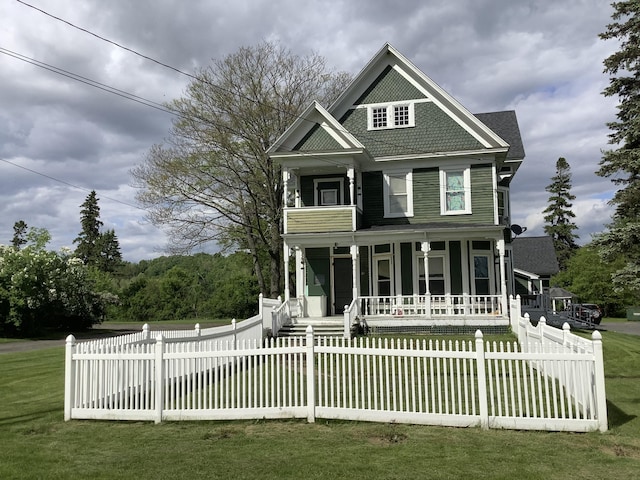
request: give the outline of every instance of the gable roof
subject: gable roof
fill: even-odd
[[[552,238],[549,236],[540,236],[538,237],[517,237],[512,241],[513,261],[514,268],[539,275],[550,276],[560,272]]]
[[[510,147],[505,138],[471,113],[395,49],[388,42],[367,64],[332,105],[326,111],[316,101],[293,123],[269,149],[267,153],[272,157],[291,158],[297,153],[298,157],[315,155],[319,153],[335,154],[356,153],[363,157],[380,159],[422,156],[421,157],[478,153],[494,153],[504,159]],[[367,105],[403,100],[416,101],[416,128],[409,128],[367,131]],[[509,125],[506,117],[516,119],[513,113],[504,117],[502,123]]]
[[[353,80],[347,88],[329,108],[329,112],[336,118],[342,118],[363,96],[371,84],[387,69],[392,68],[402,76],[427,98],[433,102],[473,136],[486,148],[509,148],[508,144],[457,101],[390,44],[386,43]]]
[[[268,150],[267,153],[298,151],[301,143],[315,136],[316,144],[322,144],[326,150],[354,149],[363,150],[364,146],[349,132],[323,107],[315,100],[276,141]]]

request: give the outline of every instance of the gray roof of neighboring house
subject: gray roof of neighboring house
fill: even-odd
[[[539,275],[549,276],[560,272],[552,238],[549,236],[540,236],[538,237],[518,237],[514,239],[512,243],[513,253],[513,264],[514,268]]]
[[[524,149],[520,132],[515,111],[503,111],[499,112],[479,113],[474,116],[497,134],[511,146],[507,155],[507,159],[512,160],[523,159],[525,155]]]

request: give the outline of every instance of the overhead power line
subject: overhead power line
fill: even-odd
[[[295,120],[299,119],[317,126],[317,122],[303,118],[296,114],[280,109],[271,105],[265,105],[259,101],[228,90],[207,80],[149,56],[107,38],[85,28],[78,26],[71,22],[32,5],[22,0],[15,0],[19,3],[35,10],[47,16],[94,37],[131,53],[135,55],[197,81],[202,82],[220,91],[231,94],[260,106],[265,106],[276,110],[291,117]],[[388,141],[383,141],[375,137],[365,134],[360,134],[373,142],[394,147],[403,149],[408,153],[420,153],[405,145],[395,144]],[[334,129],[342,133],[351,133],[343,127],[337,128],[327,125],[326,128]],[[335,164],[326,158],[321,160],[331,164]]]
[[[21,165],[2,158],[0,158],[0,161],[12,166],[46,178],[54,181],[82,191],[90,192],[96,189],[91,189],[79,186],[69,182]],[[130,207],[147,212],[147,210],[141,207],[115,198],[100,194],[100,197]]]

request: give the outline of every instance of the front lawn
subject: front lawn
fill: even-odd
[[[635,478],[640,466],[640,337],[604,332],[605,369],[609,410],[609,432],[584,434],[504,431],[329,421],[308,424],[303,421],[184,422],[170,423],[63,421],[63,367],[64,351],[63,347],[18,354],[0,354],[0,479],[128,478],[253,479],[386,479],[431,478],[579,479]]]

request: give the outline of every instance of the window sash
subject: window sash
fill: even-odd
[[[392,217],[413,216],[412,187],[412,172],[394,172],[384,174],[385,198],[384,206],[385,210],[385,217]]]
[[[450,214],[467,214],[471,213],[470,169],[468,167],[453,169],[441,170],[441,214],[445,215]]]

